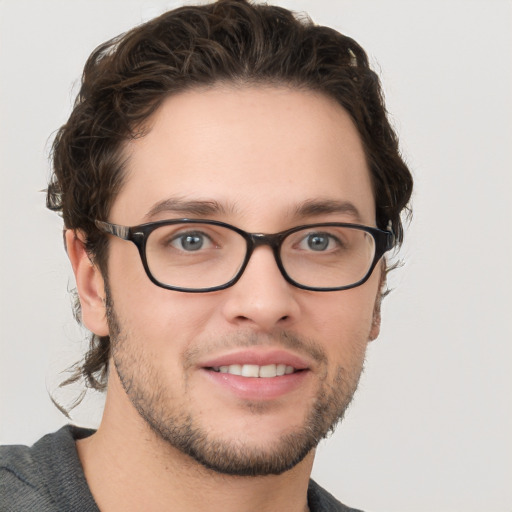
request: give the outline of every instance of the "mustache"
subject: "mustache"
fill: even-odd
[[[289,349],[301,355],[306,356],[320,365],[325,365],[327,362],[327,355],[321,346],[311,338],[297,335],[288,331],[280,331],[272,334],[266,334],[251,332],[246,332],[234,333],[206,341],[198,342],[186,348],[182,353],[182,357],[186,368],[195,366],[197,361],[217,351],[256,347],[260,346]]]

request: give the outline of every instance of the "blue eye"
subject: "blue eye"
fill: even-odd
[[[211,245],[209,237],[202,233],[196,232],[189,232],[177,236],[171,241],[171,245],[176,248],[182,250],[189,252],[192,251],[199,251],[207,246]]]
[[[327,233],[320,232],[318,233],[309,233],[303,238],[299,244],[299,247],[304,250],[308,250],[317,252],[321,252],[334,249],[338,245],[335,238],[331,235]]]
[[[330,237],[323,234],[314,234],[307,237],[307,244],[310,249],[314,251],[323,251],[327,249],[329,245]]]

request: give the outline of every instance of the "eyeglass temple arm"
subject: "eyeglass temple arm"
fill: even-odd
[[[105,233],[111,234],[118,237],[126,240],[130,240],[130,229],[129,227],[113,224],[107,222],[96,220],[95,223],[96,227],[101,231]]]
[[[396,238],[393,229],[391,220],[389,220],[387,225],[386,230],[388,233],[386,251],[393,249],[396,243]]]

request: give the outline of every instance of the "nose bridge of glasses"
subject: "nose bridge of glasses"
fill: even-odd
[[[276,253],[283,238],[281,234],[271,234],[257,233],[253,233],[249,235],[254,249],[258,247],[267,245],[271,247]]]
[[[280,273],[287,279],[288,279],[285,274],[279,254],[279,249],[284,236],[280,233],[275,234],[253,233],[246,233],[245,237],[248,243],[247,248],[247,252],[245,262],[243,266],[240,270],[240,274],[244,272],[252,257],[253,251],[259,247],[268,246],[271,250]]]
[[[248,245],[248,250],[246,258],[246,263],[248,263],[251,258],[253,251],[259,247],[264,246],[269,246],[273,254],[278,267],[282,273],[282,264],[280,260],[279,250],[281,243],[284,238],[281,233],[274,234],[254,233],[247,233]]]

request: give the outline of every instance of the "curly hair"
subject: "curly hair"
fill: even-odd
[[[384,228],[391,222],[398,243],[404,238],[400,214],[408,205],[412,189],[411,174],[399,151],[397,137],[388,121],[379,79],[370,67],[366,53],[354,40],[330,28],[313,24],[311,20],[281,7],[251,3],[247,0],[220,0],[211,4],[176,8],[97,47],[86,62],[79,93],[68,121],[57,133],[53,145],[53,172],[47,191],[47,208],[62,213],[65,229],[79,230],[85,235],[87,251],[106,279],[107,239],[94,225],[94,219],[107,220],[111,206],[123,183],[122,147],[127,140],[144,136],[144,124],[170,94],[223,82],[252,85],[258,84],[283,85],[322,93],[336,100],[350,115],[360,135],[367,158],[375,197],[377,226]],[[110,348],[110,339],[92,334],[88,353],[66,384],[83,378],[88,387],[103,390],[106,386]],[[79,301],[76,316],[80,320]]]

